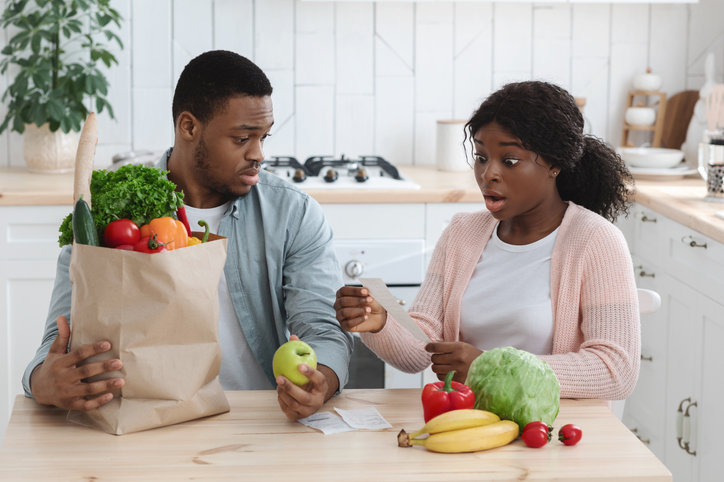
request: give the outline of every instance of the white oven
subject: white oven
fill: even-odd
[[[335,241],[335,250],[342,269],[345,284],[360,285],[359,277],[381,278],[403,306],[409,307],[416,295],[424,276],[425,266],[425,243],[423,239],[344,239]],[[420,388],[424,381],[422,373],[408,374],[400,371],[384,363],[361,343],[359,336],[355,334],[355,348],[350,366],[350,381],[346,387],[351,388]]]

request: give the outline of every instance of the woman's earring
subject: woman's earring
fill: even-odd
[[[559,173],[559,171],[555,170],[557,171],[552,171],[552,174],[554,177],[558,175]]]

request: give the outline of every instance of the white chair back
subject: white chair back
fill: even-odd
[[[661,296],[654,290],[638,288],[637,290],[639,305],[639,314],[649,314],[654,313],[660,309],[661,305]],[[610,401],[611,409],[618,419],[622,419],[625,405],[625,400]]]

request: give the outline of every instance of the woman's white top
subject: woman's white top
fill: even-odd
[[[550,281],[550,266],[553,249],[558,232],[558,228],[546,237],[528,245],[512,245],[499,240],[496,227],[476,266],[462,298],[460,327],[461,341],[469,343],[484,351],[498,347],[511,346],[536,354],[550,354],[552,350],[553,322]]]

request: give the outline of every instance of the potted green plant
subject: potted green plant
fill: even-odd
[[[115,29],[120,27],[121,15],[110,6],[110,0],[7,0],[0,23],[11,35],[7,44],[0,52],[0,73],[10,72],[12,81],[1,99],[7,106],[7,113],[0,127],[0,134],[9,128],[24,135],[23,148],[25,161],[31,171],[66,172],[73,169],[81,124],[91,109],[100,112],[107,110],[110,117],[114,118],[112,107],[108,101],[108,82],[100,67],[99,62],[108,67],[119,62],[106,46],[114,41],[122,50],[123,44]]]

